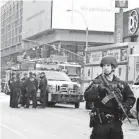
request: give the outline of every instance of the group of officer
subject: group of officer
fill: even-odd
[[[10,91],[10,107],[13,108],[19,108],[19,102],[23,107],[28,108],[29,108],[30,104],[30,100],[32,100],[33,106],[31,107],[36,108],[37,106],[37,90],[40,89],[40,95],[39,100],[41,103],[43,108],[46,108],[44,107],[48,106],[48,97],[47,84],[47,80],[46,76],[44,72],[41,72],[39,78],[37,78],[35,73],[29,72],[29,78],[27,73],[24,73],[24,77],[22,78],[20,78],[20,74],[18,73],[12,73],[9,81],[8,82],[9,87]]]

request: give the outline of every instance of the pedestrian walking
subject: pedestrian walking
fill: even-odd
[[[127,116],[127,114],[133,106],[135,102],[135,99],[134,95],[129,86],[125,81],[121,81],[120,79],[115,76],[115,69],[117,68],[118,64],[115,58],[111,56],[107,56],[102,58],[100,65],[102,68],[102,74],[95,78],[86,90],[85,89],[84,97],[86,101],[95,103],[94,104],[94,106],[90,114],[90,127],[93,127],[92,133],[90,137],[90,139],[123,139],[122,122]]]

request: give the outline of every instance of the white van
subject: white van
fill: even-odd
[[[132,89],[134,93],[136,100],[136,102],[131,110],[132,115],[137,119],[139,125],[139,74],[138,74],[135,80],[133,86],[132,84]]]

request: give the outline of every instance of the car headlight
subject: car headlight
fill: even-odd
[[[52,85],[48,85],[50,93],[55,93],[56,91],[56,87]]]

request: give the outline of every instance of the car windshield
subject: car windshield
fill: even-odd
[[[139,85],[139,75],[138,75],[134,84],[135,85]]]
[[[68,76],[64,73],[62,72],[58,72],[48,71],[46,72],[45,73],[46,77],[48,80],[59,81],[70,81],[72,80],[68,77],[70,76]]]

